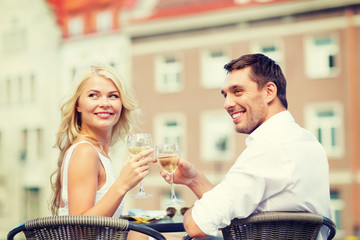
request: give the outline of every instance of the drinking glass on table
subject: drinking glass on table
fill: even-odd
[[[177,143],[173,143],[169,144],[160,144],[156,146],[156,151],[155,149],[156,157],[161,166],[163,170],[165,170],[170,177],[171,191],[171,199],[170,201],[165,203],[166,206],[180,204],[184,203],[184,201],[177,199],[175,193],[173,182],[173,174],[176,170],[179,163],[180,157],[180,152],[179,147]]]
[[[148,149],[152,148],[152,141],[151,134],[142,133],[138,133],[136,134],[132,134],[128,136],[127,140],[127,144],[128,150],[130,154],[132,157],[141,152]],[[137,198],[147,198],[152,196],[152,195],[145,192],[143,186],[142,181],[140,181],[140,187],[138,193],[134,195],[132,195],[132,197]]]

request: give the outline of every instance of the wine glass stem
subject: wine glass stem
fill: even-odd
[[[171,200],[176,200],[176,198],[173,182],[173,173],[168,174],[170,175],[170,179],[171,189]]]
[[[142,181],[141,180],[139,184],[140,186],[139,191],[140,193],[144,193],[145,191],[144,190]]]

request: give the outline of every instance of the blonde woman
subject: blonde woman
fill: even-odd
[[[153,161],[149,156],[153,151],[152,149],[144,151],[135,156],[126,160],[118,177],[114,174],[111,161],[108,154],[110,146],[129,133],[132,122],[131,112],[136,108],[136,101],[124,84],[118,74],[110,67],[103,65],[90,65],[79,70],[75,78],[76,83],[73,93],[61,107],[62,120],[57,136],[56,146],[60,149],[60,155],[58,161],[58,168],[53,174],[56,178],[52,185],[54,191],[51,208],[53,215],[84,215],[97,216],[118,217],[122,214],[124,197],[126,193],[140,182],[149,172],[149,163]]]

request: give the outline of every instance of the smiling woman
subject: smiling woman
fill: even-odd
[[[112,129],[116,124],[119,120],[122,108],[122,103],[120,98],[120,94],[115,85],[112,81],[101,76],[96,75],[88,79],[85,84],[84,89],[78,100],[77,112],[81,113],[81,117],[83,125],[81,131],[84,135],[88,131],[88,127],[92,127],[94,128],[98,127],[102,129],[109,130],[109,132],[103,131],[102,133],[107,135],[103,136],[104,140],[108,139],[112,139],[107,136],[111,133]]]
[[[147,156],[153,153],[153,148],[127,158],[117,179],[114,174],[111,161],[108,154],[110,146],[129,133],[130,128],[133,124],[131,112],[136,109],[136,101],[115,70],[105,65],[92,65],[83,68],[78,71],[75,78],[76,82],[73,93],[61,107],[62,119],[58,133],[56,145],[60,150],[57,170],[52,174],[56,177],[52,185],[54,193],[51,207],[54,215],[84,215],[97,216],[120,217],[124,206],[123,200],[126,193],[140,182],[149,172],[149,164],[152,160]],[[130,238],[141,239],[143,236],[133,233],[129,233]]]

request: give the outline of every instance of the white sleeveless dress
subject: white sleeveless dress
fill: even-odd
[[[68,200],[68,168],[71,156],[75,148],[80,144],[85,143],[89,144],[94,147],[98,154],[101,162],[105,170],[106,176],[106,181],[102,188],[97,191],[96,194],[95,204],[102,198],[112,185],[115,181],[115,176],[113,170],[112,164],[110,159],[101,154],[90,142],[86,141],[82,141],[73,145],[69,148],[65,154],[64,160],[62,166],[61,172],[62,176],[62,181],[61,198],[65,204],[63,208],[59,208],[58,214],[59,216],[64,215],[69,215]],[[121,216],[124,206],[124,201],[122,201],[118,208],[113,216],[117,218]]]

